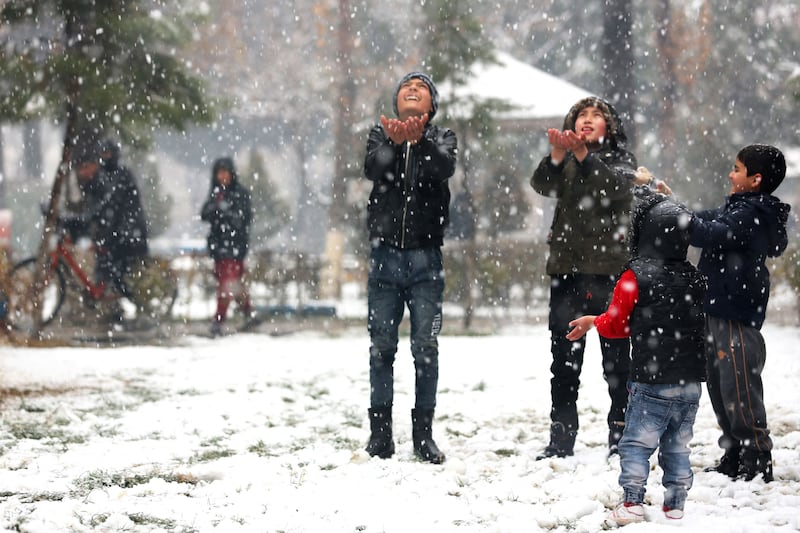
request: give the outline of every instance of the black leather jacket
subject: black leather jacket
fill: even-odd
[[[427,124],[421,141],[414,145],[407,143],[398,146],[392,142],[380,124],[370,130],[364,167],[365,177],[373,182],[368,209],[368,226],[370,239],[373,244],[382,243],[399,249],[409,249],[442,245],[444,232],[449,220],[449,209],[450,195],[448,180],[455,172],[457,148],[457,139],[455,133],[449,129]]]

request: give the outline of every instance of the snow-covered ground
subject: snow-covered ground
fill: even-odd
[[[448,458],[443,466],[425,464],[413,459],[410,438],[410,412],[413,400],[413,366],[405,337],[396,364],[395,430],[398,453],[390,460],[370,459],[361,451],[367,438],[368,340],[363,327],[335,336],[307,333],[281,337],[244,333],[216,340],[188,336],[170,347],[16,349],[5,347],[0,351],[0,525],[5,530],[30,532],[143,531],[196,532],[458,532],[599,531],[610,506],[619,500],[618,461],[607,461],[605,419],[608,404],[595,332],[590,334],[579,405],[582,426],[573,458],[539,461],[533,459],[546,443],[549,406],[549,334],[544,326],[518,326],[487,336],[441,338],[440,389],[434,434]],[[661,470],[654,465],[647,497],[647,523],[625,527],[627,531],[759,532],[800,530],[800,364],[797,327],[767,326],[764,331],[767,343],[766,400],[775,446],[774,483],[732,481],[721,475],[701,471],[719,458],[716,424],[707,397],[703,398],[695,429],[692,462],[696,474],[683,521],[667,522],[661,512]]]

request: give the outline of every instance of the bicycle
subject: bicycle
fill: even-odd
[[[33,297],[37,262],[37,257],[31,257],[21,260],[13,266],[7,281],[7,305],[5,321],[12,329],[30,333],[35,330],[37,316],[43,329],[57,318],[65,300],[68,281],[81,292],[84,305],[96,305],[117,300],[124,297],[112,284],[104,281],[93,282],[90,274],[85,271],[72,251],[73,239],[63,223],[59,222],[57,229],[57,239],[54,248],[48,253],[46,266],[41,284],[41,307]],[[136,265],[125,281],[129,294],[128,300],[136,306],[138,316],[146,317],[157,324],[170,316],[177,294],[178,278],[165,259],[147,256],[141,264]]]

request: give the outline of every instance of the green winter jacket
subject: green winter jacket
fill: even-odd
[[[571,153],[558,165],[553,165],[549,155],[542,160],[532,176],[531,185],[540,194],[557,199],[553,220],[548,240],[550,251],[546,269],[549,275],[574,274],[618,275],[629,256],[625,237],[629,221],[629,216],[632,200],[632,180],[636,165],[634,156],[625,150],[605,150],[587,155],[582,164],[578,162]]]
[[[531,180],[532,187],[540,194],[557,199],[554,216],[548,240],[550,252],[546,268],[548,275],[570,274],[619,275],[629,256],[626,235],[633,198],[632,190],[637,163],[633,154],[626,150],[627,137],[616,109],[608,102],[596,97],[588,97],[576,103],[568,112],[563,123],[563,130],[574,130],[579,111],[588,106],[600,107],[606,116],[607,135],[598,151],[592,152],[580,164],[571,152],[557,165],[553,164],[549,155],[542,159]]]

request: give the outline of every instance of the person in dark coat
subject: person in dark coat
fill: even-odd
[[[139,189],[131,172],[118,164],[119,148],[112,140],[101,143],[88,140],[76,148],[73,158],[79,185],[85,200],[86,209],[80,218],[90,225],[97,256],[96,272],[97,280],[111,283],[125,297],[132,298],[126,279],[131,273],[134,266],[142,264],[148,253],[148,238],[147,223]],[[122,320],[121,307],[115,311],[115,320]],[[108,150],[112,144],[116,147],[113,157]]]
[[[598,97],[588,97],[577,102],[565,116],[563,130],[551,129],[547,132],[552,151],[539,162],[530,182],[536,192],[557,201],[548,241],[550,252],[545,270],[551,279],[549,321],[553,362],[551,366],[551,420],[549,444],[537,458],[572,456],[578,429],[577,399],[586,340],[568,341],[566,324],[580,315],[601,313],[607,304],[617,276],[629,257],[625,241],[637,165],[634,155],[626,149],[627,138],[620,118],[612,105]],[[628,396],[625,384],[630,362],[628,338],[610,339],[600,336],[603,370],[611,401],[607,417],[609,453],[614,454],[624,426],[624,412]]]
[[[630,238],[632,258],[616,283],[611,303],[606,311],[599,316],[587,315],[571,321],[567,340],[575,342],[594,326],[606,338],[631,338],[632,362],[627,386],[629,393],[624,430],[619,446],[621,472],[619,482],[624,491],[624,499],[608,516],[613,525],[623,525],[644,520],[643,504],[650,467],[649,457],[659,448],[658,460],[664,472],[662,480],[665,489],[663,511],[668,519],[682,519],[685,501],[693,480],[688,447],[705,377],[703,298],[706,290],[706,279],[687,259],[692,213],[685,207],[645,187],[636,187],[637,204],[632,216]]]
[[[393,368],[398,342],[398,330],[406,305],[409,309],[411,326],[410,339],[416,373],[415,406],[412,412],[412,440],[416,455],[430,463],[442,463],[446,458],[431,437],[438,381],[438,336],[441,328],[444,276],[441,248],[449,216],[450,191],[447,182],[456,169],[457,139],[453,130],[431,124],[438,107],[438,93],[430,76],[420,72],[411,72],[400,80],[394,94],[393,108],[397,118],[381,117],[381,123],[372,128],[369,135],[364,166],[365,177],[373,183],[368,208],[368,226],[371,248],[368,281],[368,327],[370,335],[370,438],[365,450],[372,456],[387,458],[393,455],[395,448],[392,434]]]
[[[765,319],[770,289],[769,269],[766,264],[767,257],[779,257],[788,245],[786,228],[790,207],[772,194],[785,177],[786,165],[784,155],[774,146],[756,144],[742,148],[737,155],[730,175],[731,187],[725,203],[722,207],[697,212],[692,228],[692,245],[702,248],[698,267],[709,279],[709,290],[705,299],[708,377],[707,388],[722,434],[718,442],[724,453],[719,464],[710,469],[735,478],[740,477],[749,481],[760,474],[766,483],[773,479],[771,450],[773,446],[768,429],[761,376],[766,358],[766,346],[760,331]]]
[[[252,211],[249,191],[239,183],[233,160],[227,156],[214,161],[208,196],[201,209],[201,219],[211,225],[207,240],[207,248],[210,256],[214,261],[214,275],[218,282],[217,293],[217,308],[212,322],[211,331],[212,336],[221,335],[230,302],[234,299],[249,322],[255,319],[247,285],[244,280],[245,269],[244,262],[249,250],[249,233],[252,220]]]

